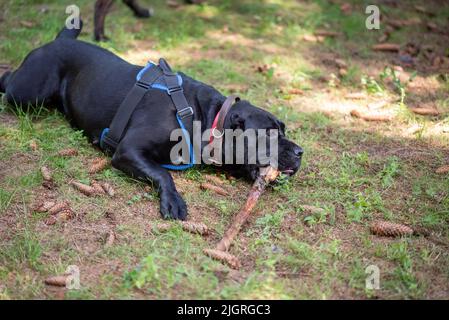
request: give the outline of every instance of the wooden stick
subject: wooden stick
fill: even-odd
[[[235,217],[232,224],[214,250],[207,249],[203,250],[205,254],[215,259],[226,262],[229,265],[234,268],[238,268],[239,267],[238,259],[225,251],[228,251],[234,239],[241,229],[244,224],[248,219],[259,198],[268,184],[276,179],[280,172],[271,167],[261,168],[259,176],[254,183],[244,206]]]

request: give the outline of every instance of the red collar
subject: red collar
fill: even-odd
[[[210,133],[209,144],[212,143],[212,142],[214,138],[213,132],[214,134],[214,132],[217,128],[218,121],[220,113],[220,110],[215,117],[212,125]]]
[[[217,139],[222,137],[224,133],[224,127],[223,129],[225,119],[230,109],[236,102],[240,101],[240,98],[234,95],[230,95],[232,96],[227,97],[221,107],[219,111],[215,117],[212,125],[210,133],[209,144],[213,142],[214,138],[218,138]]]

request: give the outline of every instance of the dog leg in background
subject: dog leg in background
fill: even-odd
[[[126,140],[122,140],[117,149],[112,159],[112,166],[122,171],[135,178],[146,181],[150,180],[157,185],[160,196],[160,211],[164,219],[170,218],[173,219],[185,220],[187,216],[187,208],[186,204],[176,189],[173,179],[169,172],[157,163],[145,157],[142,151],[136,148],[130,149],[125,146],[133,143],[127,143]]]
[[[134,13],[136,17],[143,18],[148,18],[152,16],[153,14],[154,13],[152,8],[148,9],[142,7],[138,4],[136,0],[123,0],[123,1]]]
[[[105,21],[106,16],[113,3],[113,0],[97,0],[95,4],[94,21],[94,39],[97,41],[107,41],[108,39],[105,35],[104,29]]]

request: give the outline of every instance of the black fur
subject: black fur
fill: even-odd
[[[99,47],[77,40],[78,32],[64,29],[54,41],[32,51],[24,60],[19,68],[14,72],[5,74],[0,81],[1,92],[5,92],[7,102],[13,104],[44,104],[55,106],[65,115],[72,125],[83,130],[93,144],[97,144],[102,130],[109,126],[118,107],[135,82],[136,75],[143,67],[130,64],[112,53]],[[171,131],[178,127],[175,115],[175,108],[169,96],[162,91],[151,88],[137,107],[130,120],[129,126],[112,159],[112,166],[134,177],[142,179],[150,179],[158,186],[160,193],[160,211],[165,218],[185,219],[187,214],[186,204],[177,191],[171,176],[160,164],[170,162],[169,155],[174,142],[169,139]],[[224,124],[224,128],[278,129],[280,133],[279,144],[279,168],[293,174],[298,170],[301,162],[302,149],[284,137],[285,125],[273,115],[243,100],[236,103],[229,112]],[[212,87],[180,73],[183,79],[183,86],[186,97],[195,112],[195,120],[201,121],[203,130],[211,127],[214,118],[226,98]],[[224,169],[241,174],[253,179],[257,177],[258,165],[225,165]]]

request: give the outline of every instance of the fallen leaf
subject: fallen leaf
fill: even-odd
[[[343,3],[342,5],[341,3],[340,10],[346,15],[348,15],[352,13],[352,5],[349,3]]]
[[[340,68],[347,68],[347,63],[342,59],[335,59],[335,64]]]
[[[438,116],[441,113],[437,110],[432,108],[420,107],[413,107],[415,108],[410,108],[411,111],[417,114],[422,115]]]
[[[304,93],[304,91],[300,89],[296,88],[291,88],[293,89],[289,89],[288,92],[289,94],[294,95],[303,95]]]
[[[372,50],[377,51],[398,52],[399,52],[400,48],[400,46],[399,44],[389,43],[380,43],[382,44],[377,44],[372,46]]]
[[[178,2],[173,0],[167,0],[166,3],[168,7],[173,8],[177,8],[181,6],[182,5]]]
[[[30,21],[22,20],[21,22],[20,20],[20,25],[27,28],[31,28],[35,26],[35,23]]]
[[[324,30],[316,30],[314,33],[315,36],[328,37],[335,37],[339,35],[339,33],[334,31]]]
[[[357,100],[366,99],[367,97],[367,95],[365,93],[361,92],[357,92],[353,93],[350,93],[346,95],[345,96],[346,99],[350,99]]]
[[[352,117],[359,118],[366,121],[381,122],[387,122],[391,121],[391,118],[387,116],[381,115],[362,115],[359,111],[355,110],[352,110],[350,113]]]
[[[324,37],[320,36],[310,35],[304,35],[302,39],[307,42],[311,42],[315,43],[318,42],[322,42],[324,41]]]
[[[438,168],[437,168],[435,172],[438,174],[444,174],[449,173],[449,165],[444,165],[446,166],[442,166]]]
[[[432,22],[428,22],[426,26],[429,31],[434,32],[438,32],[440,31],[438,25],[436,23]]]

